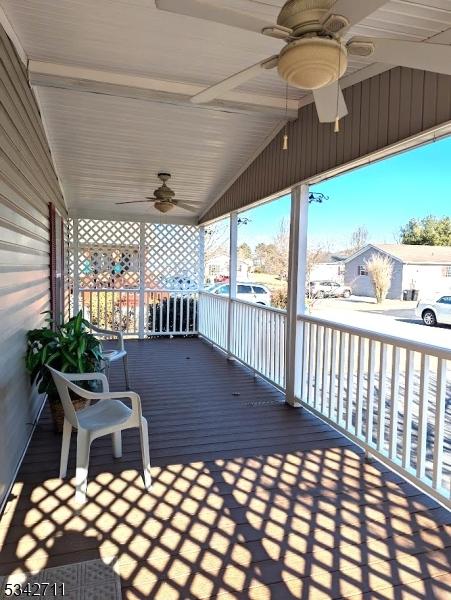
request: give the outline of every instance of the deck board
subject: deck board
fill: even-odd
[[[279,391],[252,376],[239,364],[227,361],[223,354],[198,339],[128,341],[131,382],[142,398],[144,415],[148,418],[153,480],[152,492],[146,494],[141,481],[138,437],[133,430],[124,433],[124,456],[113,460],[109,438],[97,439],[92,448],[87,504],[78,510],[73,501],[73,480],[58,480],[59,438],[52,432],[48,411],[44,411],[23,463],[6,510],[0,522],[0,574],[41,569],[106,556],[118,556],[124,599],[189,600],[199,598],[276,600],[334,598],[445,598],[451,593],[451,513],[380,464],[366,462],[363,453],[347,439],[309,413],[286,406]],[[112,388],[123,389],[122,368],[118,364],[111,371]],[[73,477],[75,444],[73,439],[68,474]]]

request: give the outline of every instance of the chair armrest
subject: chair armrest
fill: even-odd
[[[93,400],[103,400],[128,399],[131,401],[132,407],[133,412],[138,412],[141,417],[142,412],[141,407],[141,400],[139,395],[135,392],[130,391],[116,392],[108,392],[104,393],[88,392],[83,390],[83,395],[86,399]]]
[[[119,350],[124,351],[124,347],[123,334],[121,331],[116,331],[104,329],[102,329],[92,324],[90,324],[90,328],[95,332],[100,335],[106,336],[113,337],[117,338],[118,342],[118,346]]]
[[[109,393],[109,386],[108,381],[106,377],[103,373],[78,373],[73,374],[69,373],[64,373],[64,377],[69,381],[73,382],[82,381],[90,381],[101,380],[102,384],[103,393]],[[85,390],[83,389],[83,392],[92,393]]]

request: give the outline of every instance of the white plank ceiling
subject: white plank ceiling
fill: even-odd
[[[172,102],[167,98],[121,97],[114,88],[106,90],[87,89],[79,79],[67,76],[64,84],[38,82],[37,92],[68,207],[74,212],[146,215],[157,215],[153,207],[141,204],[125,208],[115,206],[116,202],[143,198],[157,187],[156,173],[161,168],[173,173],[172,186],[180,198],[200,202],[199,214],[221,194],[282,123],[283,110],[246,110],[227,107],[195,108],[186,101]],[[152,0],[1,0],[0,4],[30,60],[79,69],[95,69],[119,76],[135,76],[190,86],[207,86],[281,50],[281,41],[222,25],[158,11]],[[425,40],[451,30],[451,0],[393,0],[350,31],[349,35]],[[267,72],[237,90],[238,95],[268,104],[277,102],[283,108],[285,87],[275,72]],[[274,20],[285,0],[212,0],[218,4],[234,7]],[[365,78],[370,61],[352,58],[347,75]],[[306,100],[302,92],[290,88],[291,109]],[[178,208],[173,214],[179,218],[189,214]]]

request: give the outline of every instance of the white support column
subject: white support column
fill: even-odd
[[[238,212],[232,212],[230,216],[230,227],[229,250],[230,259],[229,264],[229,298],[228,321],[227,351],[230,357],[231,356],[232,346],[233,348],[234,312],[233,302],[236,298],[237,292],[237,271],[238,219]]]
[[[301,185],[292,189],[291,200],[291,218],[290,241],[287,322],[286,369],[286,402],[294,407],[299,407],[300,392],[302,377],[302,348],[303,344],[302,331],[302,323],[297,321],[297,316],[305,314],[306,310],[305,296],[306,290],[307,262],[307,235],[308,223],[309,189],[308,185]]]
[[[79,287],[79,226],[78,219],[74,217],[73,222],[73,257],[74,271],[73,294],[73,316],[77,315],[79,311],[79,294],[80,296]]]
[[[199,292],[203,290],[205,286],[205,227],[202,225],[199,229],[199,253],[198,276],[198,284]]]
[[[145,320],[146,311],[145,310],[145,276],[146,246],[145,230],[146,226],[144,222],[140,224],[140,236],[139,259],[140,270],[139,285],[139,320],[138,327],[139,339],[144,339],[146,327]]]

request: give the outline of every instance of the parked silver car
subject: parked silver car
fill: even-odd
[[[311,298],[339,297],[348,298],[352,295],[352,291],[350,287],[344,286],[339,283],[332,281],[324,280],[319,281],[311,281],[309,285],[308,293]]]
[[[271,306],[271,294],[270,290],[261,284],[246,282],[237,282],[237,299],[267,306]],[[225,296],[229,295],[229,289],[230,287],[228,283],[222,283],[211,286],[207,290],[208,292]]]

